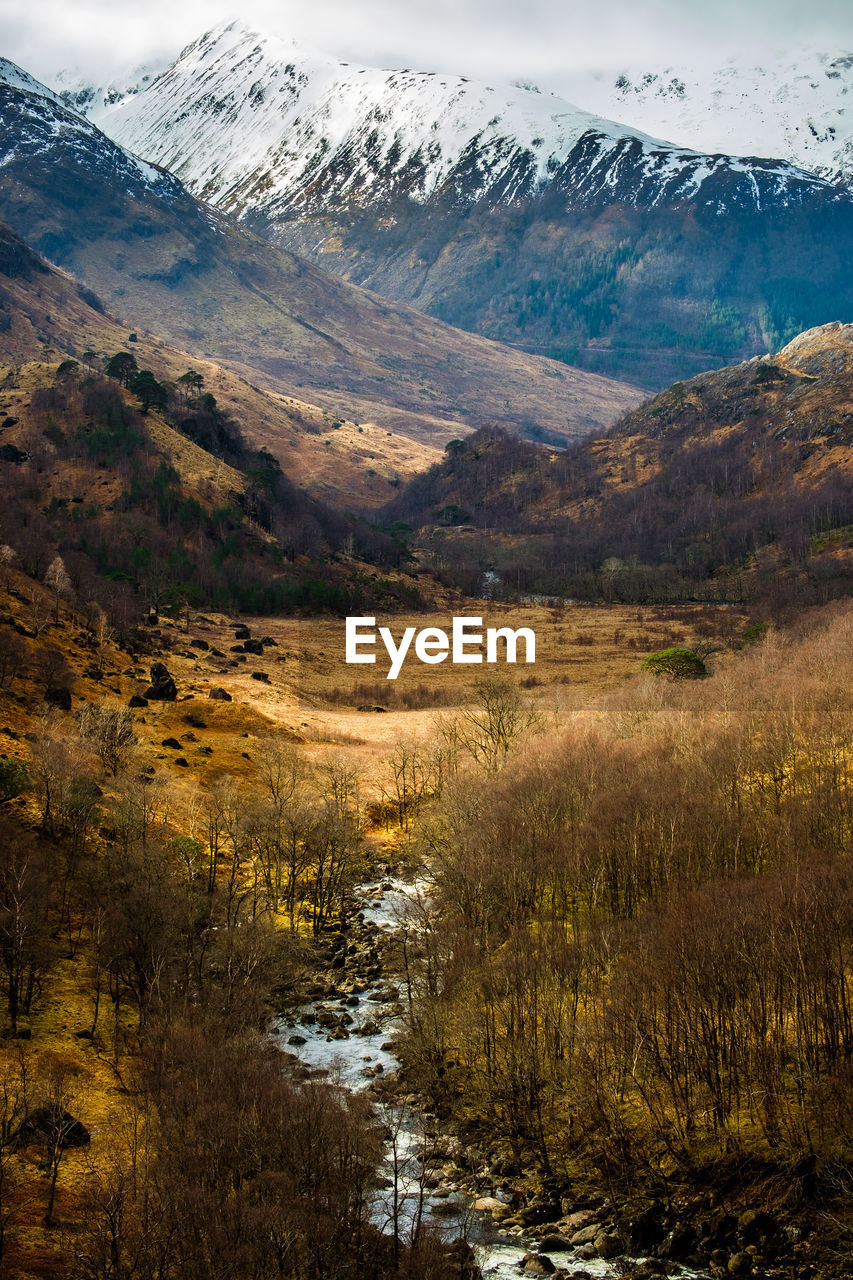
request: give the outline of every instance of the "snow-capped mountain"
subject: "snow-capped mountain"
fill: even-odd
[[[72,147],[94,154],[98,147],[91,124],[83,115],[68,107],[62,98],[12,62],[0,57],[0,90],[4,90],[4,100],[0,102],[0,124],[4,124],[4,110],[9,115],[8,126],[0,131],[0,172],[14,158],[27,154],[33,161],[46,151],[46,135],[54,139],[61,138]],[[110,154],[111,177],[121,180],[129,190],[150,188],[165,196],[177,194],[181,187],[173,177],[119,146],[112,146]]]
[[[700,151],[772,155],[827,178],[853,182],[853,55],[801,50],[795,58],[774,58],[771,53],[760,66],[747,59],[733,58],[718,66],[673,66],[662,68],[627,68],[617,73],[577,73],[568,80],[571,93],[593,110],[623,118],[652,133],[675,138]]]
[[[293,45],[234,22],[220,25],[186,48],[173,65],[142,90],[105,105],[103,93],[93,96],[88,115],[116,141],[175,173],[195,194],[223,209],[270,224],[326,210],[388,203],[403,196],[424,203],[439,195],[458,204],[507,204],[555,188],[570,207],[593,208],[619,203],[646,208],[694,203],[721,213],[800,203],[825,189],[823,181],[782,161],[735,158],[692,151],[590,113],[556,97],[514,87],[500,87],[443,74],[379,70],[301,52]]]
[[[177,179],[128,153],[37,81],[7,62],[0,70],[0,219],[31,247],[86,285],[132,329],[148,329],[186,351],[236,367],[245,378],[340,415],[352,416],[441,443],[487,421],[561,440],[610,423],[640,398],[636,389],[576,371],[451,328],[414,310],[376,298],[272,244],[191,196]]]
[[[778,159],[759,159],[684,147],[528,87],[491,85],[459,77],[357,66],[299,50],[291,43],[228,22],[198,39],[144,89],[137,78],[87,96],[89,115],[116,141],[179,175],[188,189],[272,240],[346,279],[455,325],[558,360],[653,388],[776,347],[802,329],[850,316],[853,305],[853,199],[849,188]]]

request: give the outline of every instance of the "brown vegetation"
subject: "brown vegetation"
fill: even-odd
[[[128,343],[128,327],[106,312],[97,297],[68,276],[43,262],[7,229],[0,227],[0,361],[13,368],[39,361],[51,366],[70,358],[101,372],[109,356],[131,345],[140,366],[153,369],[159,378],[176,382],[190,367],[199,372],[222,406],[238,416],[247,439],[256,447],[266,446],[276,454],[293,480],[318,496],[332,497],[363,509],[388,502],[397,487],[436,460],[440,446],[411,438],[431,427],[440,443],[466,427],[399,412],[399,422],[377,424],[368,403],[357,410],[354,403],[322,408],[308,401],[307,392],[296,395],[257,387],[257,375],[175,347],[139,325],[134,343]],[[205,478],[221,470],[207,455],[199,459],[187,442],[159,436],[155,418],[151,434],[189,480],[197,468]]]
[[[608,433],[555,454],[493,430],[448,445],[444,462],[417,479],[388,507],[387,515],[421,529],[418,540],[425,561],[467,591],[479,591],[485,569],[497,570],[491,590],[501,596],[538,593],[608,601],[771,601],[776,608],[823,601],[849,592],[851,507],[850,399],[853,388],[853,327],[831,325],[800,336],[774,358],[772,379],[761,374],[769,365],[756,361],[677,384],[622,420]]]
[[[97,604],[124,633],[150,608],[161,609],[182,603],[278,612],[297,607],[344,612],[355,603],[362,583],[369,594],[411,603],[418,595],[411,578],[394,572],[408,554],[397,540],[309,496],[290,481],[269,451],[249,448],[235,419],[207,392],[190,399],[169,383],[161,385],[163,409],[143,413],[134,396],[110,379],[72,361],[57,367],[33,365],[7,370],[0,393],[0,411],[7,413],[0,481],[4,500],[0,532],[9,557],[51,587],[54,619],[61,599],[81,598]],[[370,579],[361,557],[386,563],[392,575]]]
[[[645,679],[610,697],[595,720],[583,716],[494,776],[450,786],[424,827],[437,873],[437,906],[409,975],[412,1010],[402,1045],[411,1069],[436,1106],[473,1126],[494,1161],[509,1158],[564,1186],[681,1188],[738,1168],[771,1169],[793,1195],[804,1195],[803,1172],[817,1178],[808,1194],[828,1202],[850,1181],[853,1039],[853,903],[849,888],[851,805],[851,615],[842,608],[789,638],[777,635],[721,664],[713,680],[681,684]]]

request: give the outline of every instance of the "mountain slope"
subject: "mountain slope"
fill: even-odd
[[[826,178],[853,182],[853,56],[798,49],[796,56],[777,59],[770,53],[760,65],[742,56],[729,58],[721,66],[629,67],[617,74],[581,73],[572,74],[572,92],[595,110],[630,120],[641,129],[674,137],[700,150],[747,154],[771,154]]]
[[[833,324],[802,334],[778,353],[680,383],[633,412],[608,432],[555,455],[497,432],[483,432],[450,447],[443,463],[413,481],[386,512],[417,527],[429,558],[465,584],[478,581],[489,567],[508,588],[587,598],[645,602],[679,599],[813,601],[853,591],[853,326]]]
[[[785,162],[695,152],[585,112],[555,97],[444,76],[380,71],[302,54],[285,43],[228,23],[200,38],[145,89],[96,112],[106,130],[147,157],[168,165],[196,191],[278,243],[286,245],[340,276],[467,329],[559,360],[656,388],[672,380],[774,348],[807,327],[853,314],[853,203],[847,190]]]
[[[45,569],[59,554],[74,590],[128,627],[153,608],[192,606],[258,613],[359,611],[361,604],[410,604],[417,591],[413,578],[395,571],[404,557],[398,543],[297,490],[265,453],[247,448],[234,421],[220,411],[216,418],[229,447],[212,453],[188,437],[203,407],[184,402],[145,412],[114,380],[76,363],[46,364],[40,362],[4,369],[0,387],[4,416],[0,430],[0,540],[33,577],[44,578]]]
[[[44,261],[13,232],[0,224],[0,363],[12,366],[34,361],[57,362],[70,357],[101,371],[109,357],[124,349],[133,352],[140,368],[150,368],[158,378],[174,382],[193,367],[222,407],[235,417],[246,439],[256,447],[267,446],[279,460],[290,479],[313,494],[347,508],[366,509],[387,502],[399,484],[425,468],[439,456],[439,449],[366,423],[360,426],[346,417],[336,418],[304,400],[264,391],[226,366],[175,348],[140,328],[133,343],[129,341],[129,330],[105,310],[98,296]]]
[[[224,362],[266,388],[314,403],[334,413],[440,442],[487,421],[570,439],[612,419],[640,396],[630,388],[585,376],[451,329],[409,309],[384,302],[332,277],[285,251],[273,247],[192,198],[175,178],[130,156],[77,114],[8,65],[0,68],[0,216],[28,243],[93,287],[115,311],[189,351]]]
[[[298,458],[304,470],[311,447],[326,454],[309,421],[255,392],[225,370],[206,367],[188,382],[185,375],[192,358],[149,338],[126,344],[125,361],[157,370],[160,395],[147,409],[132,376],[123,390],[111,362],[90,348],[95,341],[114,355],[127,334],[105,313],[97,297],[45,262],[8,229],[0,226],[0,538],[36,574],[57,554],[74,557],[67,565],[109,613],[112,595],[137,614],[151,603],[193,598],[199,604],[269,610],[286,604],[341,609],[349,576],[357,595],[364,595],[365,561],[391,569],[401,587],[398,598],[410,599],[412,583],[392,570],[404,558],[398,543],[341,511],[341,494],[347,492],[348,461],[340,446],[335,450],[338,485],[326,503],[296,487],[292,465]],[[264,447],[272,435],[280,462]],[[132,595],[116,584],[133,583]]]

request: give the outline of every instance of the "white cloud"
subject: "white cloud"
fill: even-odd
[[[798,0],[644,0],[453,0],[261,0],[182,0],[149,0],[121,7],[107,0],[0,0],[1,52],[48,82],[61,67],[75,67],[86,75],[103,81],[114,71],[168,57],[212,25],[236,13],[260,29],[296,39],[302,44],[365,63],[442,70],[495,79],[531,78],[558,92],[574,71],[716,59],[749,50],[759,57],[773,47],[791,53],[802,43],[839,51],[853,48],[853,22],[849,0],[816,0],[807,7]]]

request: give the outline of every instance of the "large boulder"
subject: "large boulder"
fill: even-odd
[[[226,702],[232,702],[232,697],[223,687],[211,687],[208,697],[212,700],[218,700]]]
[[[571,1236],[571,1243],[573,1247],[579,1247],[593,1242],[597,1236],[601,1233],[603,1228],[601,1222],[596,1222],[577,1231]]]
[[[177,687],[173,678],[163,663],[159,662],[153,664],[150,670],[151,683],[144,693],[144,697],[149,700],[166,701],[174,701],[177,697]]]
[[[778,1227],[774,1219],[766,1212],[749,1209],[742,1213],[738,1219],[737,1226],[738,1234],[746,1245],[762,1245],[778,1233]]]
[[[493,1212],[504,1213],[508,1207],[504,1203],[495,1197],[488,1196],[484,1196],[475,1200],[473,1204],[474,1210],[484,1212]]]
[[[525,1255],[523,1273],[524,1277],[540,1277],[552,1275],[556,1269],[554,1264],[548,1256],[544,1255],[537,1255],[532,1254]]]
[[[639,1199],[627,1205],[619,1220],[619,1232],[624,1241],[629,1252],[635,1255],[641,1255],[649,1253],[661,1243],[665,1236],[667,1227],[664,1207],[659,1201],[651,1199]]]
[[[19,464],[27,461],[30,455],[16,446],[10,443],[0,446],[0,460]]]
[[[619,1237],[612,1233],[605,1231],[596,1236],[594,1243],[598,1256],[603,1259],[610,1259],[619,1255],[622,1251],[622,1245]]]
[[[571,1242],[567,1237],[557,1234],[548,1234],[539,1241],[539,1247],[541,1251],[545,1253],[560,1252],[569,1252],[572,1248]]]
[[[568,1234],[579,1230],[593,1222],[600,1216],[596,1210],[588,1209],[583,1209],[572,1212],[570,1201],[564,1201],[561,1207],[566,1216],[562,1219],[561,1224]]]
[[[83,1147],[90,1143],[90,1133],[82,1123],[66,1111],[43,1107],[32,1111],[13,1134],[11,1143],[16,1147],[56,1144],[62,1149]]]
[[[70,689],[66,686],[50,687],[45,691],[45,701],[50,705],[55,707],[60,710],[66,711],[71,710],[72,704],[72,699]]]
[[[453,1241],[443,1246],[443,1258],[434,1274],[437,1280],[482,1280],[482,1274],[477,1263],[473,1249],[468,1242],[460,1238]]]

